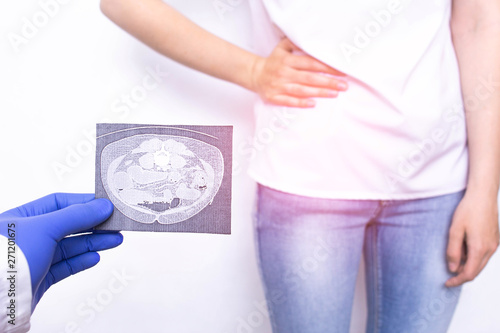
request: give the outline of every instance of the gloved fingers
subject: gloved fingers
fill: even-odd
[[[66,236],[74,233],[78,233],[89,229],[105,221],[113,213],[113,205],[108,199],[96,199],[83,204],[75,204],[54,212],[49,213],[39,217],[37,219],[38,226],[44,228],[57,242]]]
[[[62,280],[71,275],[73,275],[94,266],[99,262],[100,258],[99,254],[95,252],[88,252],[59,262],[51,266],[51,267],[46,277],[45,291],[52,285]]]
[[[35,200],[18,207],[5,212],[1,215],[16,217],[27,217],[40,215],[55,211],[76,204],[86,203],[94,199],[95,195],[93,194],[62,193],[54,193]]]
[[[60,241],[58,243],[53,259],[52,264],[55,264],[63,260],[77,256],[88,252],[92,252],[110,249],[115,247],[121,244],[123,240],[123,236],[119,233],[102,233],[98,234],[89,234],[64,238]]]

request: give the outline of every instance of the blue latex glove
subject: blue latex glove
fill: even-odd
[[[113,212],[113,206],[109,200],[103,199],[94,199],[94,194],[73,194],[59,193],[49,195],[0,214],[0,234],[8,237],[8,225],[14,223],[16,243],[23,252],[27,260],[30,270],[32,293],[32,312],[41,298],[50,286],[73,274],[80,272],[97,264],[101,258],[96,251],[103,250],[115,247],[122,243],[123,238],[121,234],[116,232],[110,233],[103,232],[67,237],[67,235],[84,232],[91,232],[93,227],[105,221]]]

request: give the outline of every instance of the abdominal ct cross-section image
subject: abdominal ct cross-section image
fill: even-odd
[[[96,198],[108,198],[116,208],[110,218],[96,228],[102,230],[114,230],[211,233],[231,234],[232,140],[233,126],[223,126],[119,124],[96,124],[96,139],[95,187]]]
[[[136,135],[119,140],[108,145],[103,149],[101,157],[101,174],[104,188],[112,201],[121,212],[132,220],[142,223],[152,223],[156,221],[162,224],[171,224],[180,222],[188,219],[199,212],[212,201],[220,187],[224,171],[224,162],[221,152],[216,148],[204,142],[190,138],[165,135]]]

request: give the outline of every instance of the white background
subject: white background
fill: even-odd
[[[263,294],[257,270],[251,218],[251,211],[254,198],[254,184],[245,173],[249,157],[238,152],[238,147],[249,143],[252,135],[252,94],[240,88],[195,72],[172,62],[144,46],[122,31],[100,13],[98,0],[78,1],[67,0],[45,23],[39,1],[27,0],[0,2],[0,106],[2,117],[0,125],[0,189],[0,212],[52,192],[94,192],[94,142],[89,141],[96,123],[101,121],[155,124],[213,124],[234,125],[234,161],[242,166],[233,178],[233,232],[231,236],[215,235],[124,232],[124,244],[117,249],[101,253],[101,261],[96,267],[53,286],[42,299],[32,318],[32,332],[160,332],[255,333],[270,332],[267,314],[262,311]],[[465,286],[450,333],[500,333],[500,317],[499,256],[495,255],[486,269],[475,281]],[[251,50],[248,6],[244,1],[170,0],[171,4],[204,27],[220,36]],[[127,112],[116,112],[122,97],[139,90],[148,68],[157,68],[168,74],[156,89],[150,90]],[[366,312],[363,268],[358,277],[351,332],[364,332]],[[22,36],[25,19],[43,25],[16,48],[9,40],[14,34]],[[123,285],[115,281],[115,273],[133,277]],[[69,166],[65,173],[58,175],[54,168],[58,163]],[[218,10],[216,4],[225,5],[225,13]],[[97,311],[90,307],[95,299]]]

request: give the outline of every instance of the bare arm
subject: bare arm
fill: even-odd
[[[263,58],[236,46],[206,31],[160,0],[101,0],[101,11],[119,26],[158,52],[182,64],[212,76],[234,83],[259,94],[265,101],[288,106],[309,107],[314,105],[310,97],[336,97],[339,90],[346,90],[339,84],[341,80],[321,74],[326,73],[336,75],[343,75],[334,69],[308,56],[293,55],[292,51],[297,48],[289,41],[285,39],[268,58]]]
[[[474,279],[484,267],[498,246],[499,239],[497,197],[500,180],[500,16],[500,0],[454,0],[451,24],[453,39],[460,70],[462,91],[465,107],[469,153],[469,177],[465,196],[456,211],[450,232],[450,240],[448,248],[448,258],[450,270],[459,274],[447,282],[447,286],[455,286]],[[460,264],[461,258],[465,260],[465,264]]]

